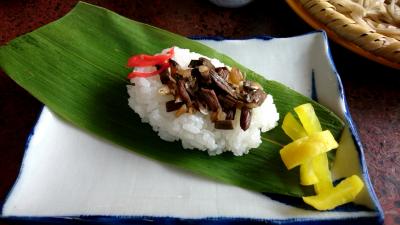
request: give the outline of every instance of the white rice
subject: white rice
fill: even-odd
[[[239,156],[248,153],[251,148],[257,148],[261,143],[261,133],[270,130],[276,126],[279,119],[279,115],[273,102],[272,96],[268,95],[261,107],[253,108],[250,127],[244,132],[240,127],[240,110],[237,110],[235,117],[233,130],[222,130],[214,128],[214,124],[209,117],[198,112],[191,114],[185,113],[178,117],[175,116],[175,112],[166,112],[165,102],[173,99],[172,95],[165,96],[159,95],[158,90],[163,86],[158,75],[157,75],[146,78],[134,78],[129,80],[136,85],[127,85],[129,97],[129,106],[141,117],[142,122],[149,123],[162,139],[168,141],[176,141],[181,140],[183,147],[187,149],[196,149],[204,151],[208,151],[209,155],[216,155],[226,151],[231,151],[234,155]],[[187,49],[174,48],[175,53],[173,58],[181,67],[186,68],[192,59],[197,59],[204,56],[191,52]],[[213,65],[217,67],[225,66],[221,62],[216,59],[210,59]],[[147,71],[154,71],[155,67],[141,67],[134,70]]]

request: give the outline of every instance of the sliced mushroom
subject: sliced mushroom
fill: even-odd
[[[263,91],[260,89],[256,89],[258,90],[248,92],[246,96],[245,95],[246,105],[249,108],[254,108],[259,106],[263,103],[267,96],[267,94]]]
[[[212,65],[211,61],[203,57],[201,57],[197,60],[191,60],[189,64],[189,67],[194,68],[198,67],[202,65],[206,66],[211,69],[214,70],[215,68],[213,64]]]
[[[188,67],[193,68],[195,68],[201,65],[203,65],[202,61],[198,60],[191,60],[188,66]]]
[[[170,71],[171,75],[172,75],[176,74],[176,72],[180,66],[179,65],[177,62],[171,59],[169,59]]]
[[[189,80],[185,82],[185,87],[191,98],[196,98],[196,91],[197,93],[199,86],[198,88],[198,83],[196,79],[197,78],[190,78]]]
[[[226,120],[234,120],[235,118],[236,110],[235,106],[234,108],[227,109],[225,110],[226,116]]]
[[[161,95],[173,95],[175,99],[167,102],[166,107],[167,112],[176,111],[174,115],[179,116],[185,113],[194,113],[197,111],[205,115],[210,115],[210,119],[215,123],[215,129],[233,129],[235,116],[237,109],[241,109],[240,116],[240,126],[242,130],[247,130],[251,123],[251,119],[252,115],[251,110],[261,105],[265,100],[267,96],[262,87],[259,83],[253,81],[245,80],[245,76],[236,67],[229,70],[225,67],[220,67],[216,68],[208,59],[202,57],[197,60],[192,60],[189,65],[189,69],[183,69],[178,63],[173,60],[169,60],[170,66],[170,70],[164,70],[160,75],[160,79],[164,86],[158,90]]]
[[[199,59],[202,63],[202,65],[206,66],[211,69],[214,70],[215,70],[215,68],[213,64],[212,65],[211,61],[203,57],[200,57]]]
[[[222,120],[218,121],[215,121],[214,128],[215,126],[215,129],[232,130],[234,128],[233,125],[233,121],[231,120]]]
[[[176,96],[177,94],[177,90],[176,92],[177,88],[176,80],[175,82],[169,81],[167,84],[167,85],[170,90],[170,94]]]
[[[250,109],[246,107],[242,107],[241,109],[240,122],[240,127],[245,131],[249,128],[251,120],[251,109]]]
[[[236,106],[238,101],[237,99],[229,95],[220,95],[222,94],[218,95],[218,99],[221,105],[225,108],[232,108]]]
[[[183,102],[187,104],[188,107],[189,105],[189,108],[192,104],[190,97],[185,87],[185,81],[183,80],[178,80],[177,87],[178,94],[181,98]]]
[[[249,91],[260,90],[258,89],[263,90],[263,87],[258,83],[253,81],[247,80],[243,82],[243,88],[247,89]]]
[[[177,82],[172,78],[171,74],[168,69],[167,70],[163,70],[160,74],[160,80],[162,84],[168,84],[168,82]],[[160,66],[157,66],[157,69],[160,69]]]
[[[218,73],[218,75],[221,77],[225,80],[227,80],[227,79],[229,75],[229,70],[225,67],[219,67],[214,70]]]
[[[204,102],[211,111],[216,112],[217,112],[219,108],[221,108],[217,97],[214,91],[209,89],[201,88],[199,92],[199,96]]]
[[[211,84],[212,81],[210,75],[209,70],[204,70],[204,67],[201,73],[200,68],[201,67],[197,67],[197,68],[192,69],[192,73],[191,73],[193,77],[197,78],[199,82],[206,85]]]
[[[166,112],[170,112],[178,110],[184,103],[182,102],[176,102],[175,100],[171,100],[171,101],[166,102]]]
[[[235,89],[230,86],[229,83],[220,76],[214,71],[211,71],[211,77],[215,84],[222,90],[228,94],[235,97],[236,96],[236,92]]]

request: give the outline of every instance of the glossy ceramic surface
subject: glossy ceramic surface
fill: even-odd
[[[244,40],[226,40],[215,38],[193,37],[226,54],[267,78],[279,81],[307,96],[312,97],[335,112],[346,121],[347,127],[342,137],[342,147],[338,152],[333,168],[334,178],[341,178],[355,173],[364,179],[365,191],[357,198],[357,203],[364,206],[349,205],[332,211],[320,212],[299,207],[299,201],[288,200],[281,196],[269,196],[220,183],[182,171],[146,158],[83,132],[60,119],[45,107],[29,139],[20,174],[2,208],[1,216],[8,219],[40,221],[55,221],[69,223],[73,221],[83,220],[88,222],[121,224],[132,223],[194,223],[213,224],[245,222],[251,223],[302,224],[312,224],[319,221],[328,221],[332,224],[341,224],[345,222],[355,224],[374,224],[383,222],[383,214],[370,182],[359,138],[348,111],[341,82],[330,56],[325,33],[317,32],[291,38],[258,37]]]

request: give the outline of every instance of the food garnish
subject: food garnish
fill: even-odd
[[[159,66],[159,69],[154,71],[148,72],[133,71],[128,75],[128,79],[130,79],[134,77],[147,77],[159,74],[165,70],[169,67],[168,60],[173,57],[174,53],[174,48],[170,48],[166,54],[155,55],[151,55],[141,54],[133,56],[130,58],[128,60],[127,66],[131,68],[136,67],[155,66]]]
[[[314,185],[314,190],[317,195],[311,196],[303,197],[303,201],[319,210],[329,210],[346,203],[352,202],[363,188],[364,185],[361,179],[356,175],[346,178],[340,182],[337,186],[333,186],[331,174],[329,167],[329,161],[326,152],[338,147],[338,144],[329,130],[323,131],[318,118],[311,104],[307,103],[299,106],[294,109],[301,123],[301,125],[290,112],[284,117],[282,128],[287,135],[294,141],[283,147],[280,151],[281,157],[288,170],[300,165],[300,183],[303,185]]]

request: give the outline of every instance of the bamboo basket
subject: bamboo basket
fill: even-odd
[[[309,24],[316,29],[321,29],[325,30],[330,38],[345,47],[369,59],[393,68],[400,69],[400,0],[387,0],[383,2],[376,0],[287,0],[287,2],[292,9]]]

